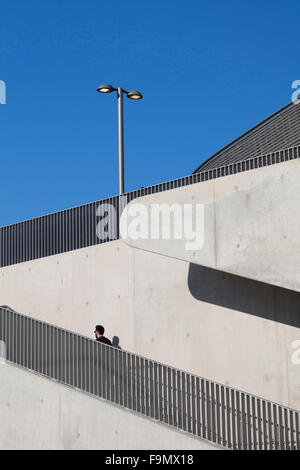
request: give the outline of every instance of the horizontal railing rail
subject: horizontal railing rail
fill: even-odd
[[[233,450],[300,450],[300,435],[299,424],[300,412],[255,396],[131,353],[95,341],[91,339],[58,327],[15,312],[7,308],[0,308],[0,340],[3,346],[0,350],[5,351],[7,361],[108,401],[115,404],[183,431],[191,435]]]
[[[3,267],[36,259],[66,252],[114,240],[119,238],[119,215],[126,204],[136,198],[214,179],[299,158],[300,154],[300,146],[291,148],[231,164],[216,169],[208,170],[170,181],[134,191],[121,196],[117,196],[43,216],[22,222],[0,228],[0,267]],[[97,225],[104,213],[99,214],[99,207],[105,205],[107,225],[107,236],[100,238],[97,234]]]

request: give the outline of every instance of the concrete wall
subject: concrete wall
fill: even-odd
[[[0,274],[0,304],[8,304],[16,310],[92,337],[95,323],[104,323],[108,337],[118,336],[122,348],[275,401],[300,410],[300,366],[292,363],[292,342],[300,338],[300,294],[286,290],[190,264],[186,262],[130,248],[121,241],[109,243],[1,269]]]
[[[20,368],[8,365],[0,365],[0,379],[1,383],[0,392],[0,449],[11,450],[21,449],[25,450],[30,449],[40,450],[51,449],[57,450],[102,449],[108,450],[127,449],[186,449],[190,450],[199,449],[207,450],[219,448],[181,432],[115,406],[45,378],[39,376]]]
[[[147,223],[146,230],[150,236],[152,227],[165,226],[168,219],[164,217],[159,224],[151,216],[154,204],[179,205],[179,213],[175,220],[177,228],[182,221],[186,223],[190,219],[196,227],[196,205],[202,205],[204,210],[203,221],[198,213],[197,239],[201,239],[200,234],[204,234],[203,246],[192,243],[185,237],[163,239],[162,233],[157,238],[140,236],[137,240],[135,230],[134,237],[125,239],[130,246],[179,259],[221,271],[300,292],[300,184],[300,159],[290,161],[196,184],[161,193],[145,196],[131,202],[122,216],[132,210],[137,212],[133,217],[128,217],[129,227],[137,222],[140,233],[145,219]],[[182,217],[183,209],[188,204],[195,208],[192,217]],[[138,204],[143,204],[143,211],[140,216]],[[172,216],[171,223],[173,229],[174,221]]]
[[[293,342],[300,339],[300,293],[294,291],[177,259],[130,247],[121,240],[105,244],[0,269],[0,305],[6,304],[18,311],[89,336],[93,336],[94,325],[100,323],[106,327],[107,337],[118,337],[122,348],[202,376],[246,391],[300,410],[300,366],[292,362]],[[284,218],[274,222],[270,214],[267,222],[280,227],[283,245],[288,249],[283,235],[285,230],[294,240],[300,212],[288,206],[295,203],[281,192],[285,182],[296,183],[289,172],[292,168],[298,176],[299,170],[299,161],[277,165],[274,170],[277,175],[274,181],[282,186],[275,192],[269,183],[265,190],[284,202],[279,212]],[[298,275],[299,239],[286,251],[290,264],[288,278]],[[269,274],[272,264],[284,263],[284,252],[280,245],[279,254],[274,247],[268,255],[261,273]],[[259,198],[255,196],[255,172],[273,169],[269,167],[248,173],[248,183],[251,188],[249,203],[253,211],[259,206]],[[223,186],[224,198],[229,191],[238,193],[235,177],[241,177],[241,185],[245,174],[215,180]],[[221,245],[227,240],[231,250],[237,241],[235,232],[232,237],[227,224],[221,230]],[[284,216],[284,206],[290,215],[294,214],[295,227]],[[264,197],[262,179],[259,188],[260,199]],[[241,190],[241,201],[247,201],[247,194]],[[158,195],[163,201],[172,191]],[[292,247],[295,251],[295,263],[291,254]],[[276,207],[275,201],[270,207],[271,213]],[[259,220],[262,225],[265,219],[262,214]],[[267,244],[266,239],[262,237],[261,244]],[[221,188],[212,190],[221,194]],[[239,220],[234,213],[233,222]],[[225,221],[231,215],[227,211]],[[230,200],[238,202],[233,195]],[[216,243],[214,238],[207,243]],[[222,248],[223,257],[227,250]]]

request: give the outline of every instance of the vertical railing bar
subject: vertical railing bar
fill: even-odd
[[[212,439],[212,431],[211,422],[212,414],[211,416],[212,400],[210,390],[210,383],[207,379],[206,384],[206,391],[205,389],[206,395],[206,406],[207,426],[207,439],[210,440]]]
[[[57,332],[56,339],[56,349],[57,367],[57,380],[60,381],[61,377],[61,329],[60,331],[57,327],[56,329],[56,334]]]
[[[191,402],[191,378],[190,374],[186,374],[186,399],[187,407],[186,405],[187,415],[187,428],[186,428],[189,433],[192,433],[193,428],[193,424],[192,422],[193,418],[191,415],[191,407],[192,409]]]
[[[20,352],[21,338],[21,333],[22,335],[21,328],[21,324],[20,326],[21,319],[18,314],[17,316],[16,314],[16,333],[17,341],[15,342],[16,346],[16,363],[19,364],[20,364],[21,351]],[[11,254],[10,255],[11,257]]]
[[[105,399],[109,401],[110,399],[110,362],[109,351],[105,344],[103,344],[102,347],[103,347],[103,351],[105,358]]]
[[[297,412],[295,411],[293,411],[293,448],[294,450],[298,450],[297,435]]]
[[[128,353],[127,354],[128,373],[128,390],[127,394],[128,402],[128,407],[129,409],[133,409],[133,405],[132,388],[132,378],[133,380],[132,373],[132,362],[131,364],[132,355]]]
[[[274,425],[273,423],[274,435],[274,449],[277,450],[280,448],[279,441],[279,437],[278,414],[278,410],[276,405],[274,403],[273,405],[273,417]]]
[[[215,399],[215,384],[211,382],[210,385],[211,406],[211,415],[210,423],[211,421],[210,428],[211,428],[210,439],[214,442],[216,442],[216,418]]]
[[[177,427],[178,425],[178,413],[177,394],[177,377],[176,370],[174,369],[172,369],[172,375],[173,393],[173,416],[172,420],[173,422],[173,426]]]
[[[37,321],[36,323],[37,339],[37,372],[41,373],[40,372],[40,364],[41,358],[40,349],[41,345],[40,334],[40,326]]]
[[[42,355],[41,370],[43,375],[46,375],[46,369],[45,365],[46,365],[46,336],[47,325],[45,324],[40,324],[41,332],[42,343],[41,346]]]
[[[141,393],[141,412],[144,416],[145,414],[145,359],[143,358],[141,358],[140,366],[141,368],[140,374],[141,382],[140,395]]]
[[[288,418],[288,449],[291,450],[293,449],[293,438],[292,425],[293,427],[292,421],[292,417],[291,410],[287,410]]]
[[[283,433],[284,429],[282,408],[283,407],[279,406],[278,411],[278,415],[279,415],[278,419],[279,427],[279,446],[280,450],[283,450],[284,448],[284,435]]]
[[[246,421],[247,441],[247,449],[249,450],[253,450],[253,439],[252,435],[253,427],[253,414],[251,408],[250,396],[247,393],[245,396],[245,403],[246,417],[247,421]]]
[[[114,348],[107,346],[108,351],[110,356],[110,401],[114,403],[115,401],[115,383],[114,364],[114,356],[115,348]]]
[[[48,354],[49,340],[48,342],[49,336],[49,329],[50,331],[49,325],[45,325],[44,328],[44,337],[45,341],[44,348],[45,355],[44,364],[44,374],[47,376],[49,376],[48,359]]]
[[[182,408],[182,428],[185,432],[187,429],[187,405],[186,386],[186,373],[182,372],[181,375],[181,388]]]
[[[65,332],[65,383],[68,384],[69,384],[69,379],[70,365],[69,361],[70,359],[69,346],[70,348],[69,342],[70,344],[69,337],[69,333],[67,332]]]
[[[100,397],[104,399],[105,399],[106,376],[105,359],[105,352],[104,347],[100,342],[98,345],[99,370],[100,368],[99,379],[99,389]]]
[[[228,391],[228,399],[227,404],[228,410],[227,431],[228,441],[233,450],[239,450],[239,417],[236,403],[237,403],[235,391],[227,389]],[[230,418],[231,415],[231,420]]]
[[[115,360],[115,367],[114,371],[115,381],[115,404],[116,402],[119,406],[121,403],[120,397],[121,389],[121,381],[119,363],[119,350],[117,349],[114,350]]]
[[[257,450],[258,446],[257,445],[258,441],[257,432],[258,427],[257,420],[258,420],[256,406],[256,401],[255,397],[253,397],[251,398],[252,416],[252,429],[253,443],[252,448],[253,450]]]
[[[197,413],[196,411],[198,408],[196,401],[196,383],[195,376],[192,375],[191,378],[191,411],[192,423],[192,427],[191,431],[195,436],[197,433]]]
[[[264,400],[261,401],[262,407],[262,422],[263,440],[264,440],[263,445],[263,449],[266,450],[268,449],[268,442],[267,425],[266,406],[266,404]]]
[[[85,390],[90,393],[91,385],[90,363],[90,353],[89,342],[86,337],[85,342],[85,361],[84,365],[86,374],[86,377]],[[71,211],[71,223],[73,228],[74,222],[73,211],[72,213]],[[74,241],[74,230],[72,230],[72,236],[71,241],[73,247]]]
[[[163,419],[164,423],[168,424],[168,392],[169,388],[168,377],[168,370],[167,366],[162,366],[162,370],[163,394]]]
[[[272,413],[271,404],[269,403],[267,403],[267,408],[268,426],[269,444],[269,450],[273,450],[273,435],[272,428],[273,428],[272,424],[273,422],[272,417]]]
[[[150,416],[150,410],[149,391],[149,363],[148,359],[145,359],[145,412],[146,416]]]
[[[76,384],[76,368],[75,364],[76,360],[75,349],[75,344],[76,336],[74,335],[72,335],[72,343],[71,341],[72,347],[71,357],[72,363],[72,384],[75,388]]]
[[[88,385],[89,377],[87,363],[88,358],[87,355],[87,341],[85,337],[83,340],[82,346],[83,354],[82,362],[83,374],[83,390],[87,391],[88,389]],[[73,242],[71,241],[73,240],[69,240],[69,243]]]
[[[248,449],[247,442],[247,430],[246,415],[247,417],[245,402],[245,394],[243,393],[240,394],[241,400],[241,419],[242,427],[241,425],[242,439],[242,446],[243,450],[247,450]]]
[[[135,382],[136,382],[135,388],[136,400],[136,411],[139,412],[140,412],[140,360],[138,356],[136,356],[135,361],[135,374],[136,378]]]
[[[128,367],[127,358],[127,354],[125,351],[123,354],[123,371],[124,389],[124,406],[128,408]]]
[[[18,362],[16,361],[15,346],[15,337],[13,333],[13,331],[16,331],[16,326],[15,324],[16,320],[15,318],[16,316],[13,312],[12,317],[12,327],[10,333],[10,342],[12,345],[12,362]]]
[[[200,380],[201,388],[201,402],[202,406],[201,406],[202,426],[202,436],[204,439],[208,439],[208,435],[206,413],[207,408],[206,403],[207,399],[205,387],[205,383],[204,379],[201,378]]]
[[[27,344],[28,346],[28,321],[26,317],[22,317],[23,321],[23,335],[22,339],[23,343],[23,360],[22,364],[24,367],[28,367]]]
[[[107,399],[107,394],[108,370],[107,353],[107,349],[104,344],[101,344],[102,364],[102,371],[101,375],[102,379],[102,385],[103,397],[106,401]]]
[[[77,351],[78,363],[78,389],[82,390],[83,389],[82,385],[83,379],[83,373],[82,360],[83,362],[82,353],[82,338],[80,337],[78,337]]]
[[[237,427],[237,434],[238,450],[243,450],[243,422],[241,408],[241,393],[237,391],[236,391],[235,395],[236,401],[236,407]]]
[[[55,368],[54,349],[54,341],[55,331],[55,327],[51,327],[50,329],[49,340],[49,359],[51,371],[51,377],[55,378],[56,374],[55,373]]]
[[[201,385],[200,377],[196,377],[195,381],[196,391],[195,389],[196,399],[196,405],[197,425],[197,435],[200,437],[204,437],[204,426],[202,417],[202,413],[203,401],[204,399],[200,389]]]
[[[154,417],[155,419],[159,419],[159,410],[158,412],[159,406],[159,399],[158,380],[158,370],[157,372],[158,367],[157,363],[153,362],[153,370],[154,374],[153,378],[154,384]]]
[[[88,343],[88,360],[89,380],[89,392],[90,394],[94,394],[94,377],[95,379],[94,370],[94,341],[89,340]],[[77,216],[77,214],[75,218],[75,213],[74,216],[75,223],[76,225]],[[77,241],[75,240],[76,245],[78,242],[78,238]],[[76,237],[76,232],[75,235]]]
[[[258,437],[258,450],[262,450],[264,449],[263,430],[263,426],[262,407],[262,401],[259,399],[257,399],[257,417]]]
[[[172,380],[172,371],[170,367],[167,367],[168,383],[168,424],[172,426],[174,425],[174,412],[173,393],[173,388],[174,386]]]
[[[16,347],[16,364],[22,366],[24,365],[23,360],[24,356],[23,355],[23,343],[24,339],[23,322],[23,316],[19,314],[16,314],[15,318],[17,331],[16,329],[15,333],[16,339],[15,343]]]
[[[153,361],[150,361],[149,379],[150,391],[150,416],[153,418],[155,418],[155,402],[154,404],[155,399],[155,395],[154,378]]]
[[[131,362],[132,380],[132,385],[131,389],[132,399],[132,408],[135,412],[137,409],[137,404],[136,387],[137,383],[136,376],[136,358],[132,353],[131,358]]]
[[[158,364],[158,420],[162,422],[164,422],[164,406],[163,385],[163,381],[162,376],[163,372],[162,365],[160,364]]]
[[[215,431],[215,438],[216,438],[215,442],[218,442],[216,443],[221,444],[221,419],[220,400],[220,387],[217,383],[216,385],[215,405],[216,412]]]
[[[119,380],[119,384],[120,388],[119,393],[119,403],[122,407],[126,406],[124,404],[124,382],[123,377],[124,377],[123,358],[123,353],[119,348],[118,350],[118,360]]]
[[[183,428],[183,424],[182,420],[183,420],[182,400],[182,389],[181,384],[182,378],[181,371],[178,370],[176,376],[177,374],[177,399],[178,419],[178,423],[177,425],[179,429],[182,429]]]
[[[226,408],[226,404],[225,400],[226,400],[225,388],[222,384],[221,389],[221,396],[220,400],[221,412],[221,430],[220,443],[224,446],[228,445],[227,444],[226,433],[226,427],[227,419],[226,421],[227,414],[228,412]]]
[[[288,440],[289,442],[288,435],[288,416],[287,409],[284,409],[284,432],[285,450],[289,449],[288,448]]]
[[[101,390],[101,346],[100,346],[97,341],[95,344],[96,348],[96,390],[96,394],[98,397],[102,397]]]
[[[63,342],[64,354],[64,358],[63,377],[63,382],[66,383],[67,377],[67,333],[64,329],[63,334]]]
[[[296,437],[295,435],[296,449],[299,450],[300,450],[300,427],[299,423],[300,413],[296,412],[295,413],[295,429]],[[299,154],[300,156],[300,152],[299,150]]]

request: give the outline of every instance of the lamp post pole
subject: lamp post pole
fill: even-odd
[[[124,194],[124,133],[123,110],[123,89],[119,86],[117,90],[118,102],[118,168],[119,176],[118,174],[119,182],[119,195]]]
[[[124,194],[124,134],[123,111],[123,94],[125,93],[129,99],[135,100],[139,100],[143,98],[142,94],[136,90],[131,90],[127,91],[121,87],[116,88],[111,85],[100,85],[96,91],[103,93],[108,93],[117,92],[118,108],[118,165],[119,173],[118,177],[119,181],[119,195]]]

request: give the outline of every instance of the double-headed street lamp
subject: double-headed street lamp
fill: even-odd
[[[118,99],[118,143],[119,165],[119,194],[124,194],[124,139],[123,116],[123,94],[126,93],[127,97],[134,100],[138,100],[143,98],[142,94],[138,91],[133,90],[127,91],[120,87],[116,88],[110,85],[102,85],[98,87],[97,91],[103,93],[110,93],[116,91]]]

